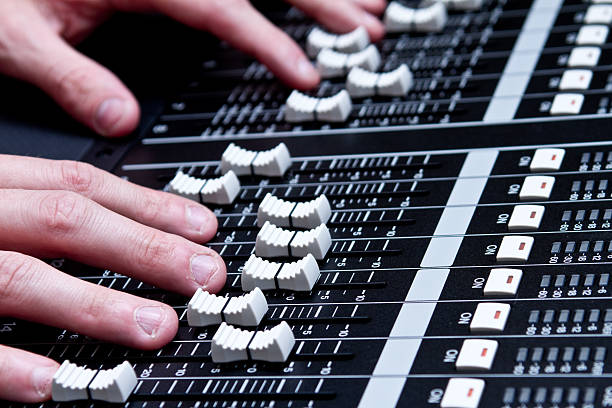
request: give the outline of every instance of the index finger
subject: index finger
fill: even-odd
[[[317,85],[320,79],[318,73],[299,46],[286,34],[270,22],[261,14],[246,0],[209,0],[205,1],[183,0],[147,0],[155,9],[195,28],[209,31],[239,49],[254,56],[264,64],[283,81],[293,87],[300,89],[308,89]],[[130,0],[124,0],[115,2],[125,7],[131,8]]]
[[[217,229],[217,219],[210,210],[196,202],[177,196],[136,185],[85,163],[70,161],[61,161],[6,155],[0,155],[0,189],[61,190],[76,192],[94,201],[111,210],[143,224],[168,232],[180,235],[196,242],[206,242],[213,237]]]

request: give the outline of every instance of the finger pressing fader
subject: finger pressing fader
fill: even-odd
[[[221,163],[221,173],[226,174],[232,170],[237,176],[248,175],[256,175],[272,177],[282,177],[291,166],[292,162],[291,156],[287,147],[284,143],[281,143],[274,148],[266,151],[249,151],[231,143],[223,153]]]
[[[283,227],[314,228],[327,222],[331,216],[331,206],[326,196],[322,195],[312,201],[296,203],[283,200],[276,197],[268,193],[258,207],[257,222],[258,226],[262,226],[267,220],[275,225]]]
[[[306,51],[309,57],[313,58],[317,56],[320,51],[324,49],[331,49],[345,53],[354,53],[362,50],[370,44],[370,39],[366,29],[361,26],[351,32],[344,34],[331,34],[317,27],[313,28],[306,39]]]
[[[315,259],[321,260],[324,259],[331,245],[331,236],[329,231],[324,223],[315,228],[307,231],[295,231],[287,230],[277,227],[266,221],[259,232],[256,238],[255,253],[259,256],[271,258],[280,257],[304,257],[311,253]]]

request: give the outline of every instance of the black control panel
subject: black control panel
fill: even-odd
[[[75,333],[9,319],[0,322],[0,342],[51,357],[97,368],[109,368],[126,359],[133,365],[139,381],[125,407],[481,407],[612,407],[612,280],[612,142],[609,135],[609,62],[607,37],[598,45],[582,27],[610,28],[589,14],[589,8],[604,3],[573,0],[485,0],[477,11],[451,11],[442,33],[390,34],[378,44],[384,72],[406,63],[414,75],[414,86],[406,97],[355,99],[347,122],[288,124],[282,115],[289,92],[265,68],[220,44],[178,93],[166,96],[166,108],[111,170],[132,182],[163,190],[179,171],[203,179],[219,178],[221,156],[230,143],[258,152],[286,143],[293,162],[283,177],[240,176],[241,191],[231,205],[213,206],[220,228],[209,246],[223,255],[229,276],[223,294],[241,295],[241,273],[256,244],[258,206],[267,192],[289,201],[309,201],[325,193],[333,210],[328,226],[333,242],[325,259],[318,262],[322,273],[311,292],[266,291],[269,308],[259,328],[266,329],[286,320],[297,341],[286,363],[241,362],[217,364],[210,359],[211,339],[218,327],[196,328],[187,326],[186,307],[188,299],[107,270],[98,270],[63,259],[50,261],[54,267],[93,283],[173,305],[181,321],[177,338],[160,350],[145,352],[100,342]],[[314,24],[293,9],[270,11],[269,16],[302,44]],[[325,80],[312,96],[331,96],[344,87],[343,80]],[[105,406],[97,402],[47,403],[41,407]],[[102,142],[89,153],[93,163],[106,148]],[[591,67],[586,53],[598,49],[601,55]],[[586,88],[581,83],[588,71],[593,75]]]

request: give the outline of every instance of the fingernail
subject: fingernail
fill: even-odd
[[[201,287],[206,288],[211,279],[219,269],[217,262],[212,256],[208,255],[194,255],[191,259],[191,271],[193,278]]]
[[[164,310],[160,307],[156,306],[144,306],[139,308],[135,312],[135,320],[139,327],[150,337],[155,338],[165,318],[165,314]]]
[[[298,62],[297,63],[297,71],[300,77],[317,77],[318,73],[313,65],[308,59],[304,58],[299,58]]]
[[[59,368],[54,366],[50,366],[48,367],[39,367],[35,368],[32,372],[32,383],[35,390],[41,398],[48,398],[51,394],[51,385],[53,377]]]
[[[206,230],[210,223],[211,217],[210,212],[203,208],[199,206],[187,206],[186,213],[187,222],[190,227],[196,232],[201,233]]]
[[[101,103],[96,113],[95,124],[96,129],[101,133],[106,134],[111,132],[124,115],[125,103],[122,99],[114,98],[110,98]]]

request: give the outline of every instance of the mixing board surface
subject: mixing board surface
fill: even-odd
[[[242,296],[246,263],[253,254],[260,256],[258,210],[267,193],[290,202],[307,202],[325,195],[332,211],[326,224],[332,243],[318,262],[320,276],[310,291],[264,290],[268,308],[257,330],[265,330],[287,321],[296,340],[285,362],[244,361],[217,363],[211,349],[217,326],[191,328],[187,322],[187,299],[107,270],[98,270],[61,259],[50,264],[90,282],[171,304],[182,321],[176,338],[161,350],[145,352],[104,343],[71,332],[8,319],[0,323],[0,342],[96,369],[108,369],[128,359],[137,374],[137,383],[125,407],[467,407],[612,407],[612,356],[608,348],[612,331],[611,275],[612,253],[612,143],[609,139],[609,70],[607,33],[612,19],[612,6],[603,1],[555,0],[484,0],[480,9],[468,11],[450,9],[445,27],[438,33],[390,33],[377,45],[382,60],[380,72],[388,72],[406,63],[415,80],[406,96],[354,98],[347,121],[333,124],[316,121],[290,125],[285,119],[289,92],[260,65],[220,44],[214,55],[207,55],[200,72],[177,94],[168,96],[165,110],[113,168],[116,174],[142,185],[175,192],[173,181],[179,172],[197,179],[216,179],[226,172],[220,161],[230,143],[261,153],[284,143],[293,158],[281,177],[265,176],[254,158],[246,163],[235,199],[211,206],[219,219],[219,231],[209,245],[223,256],[229,272],[223,295]],[[270,11],[270,17],[304,46],[313,23],[294,10]],[[310,95],[322,99],[345,89],[344,78],[327,79]],[[104,406],[86,402],[46,403],[42,407]],[[105,147],[101,144],[91,151],[92,162]],[[202,184],[194,199],[206,198]],[[272,261],[283,263],[297,260],[283,257]]]

